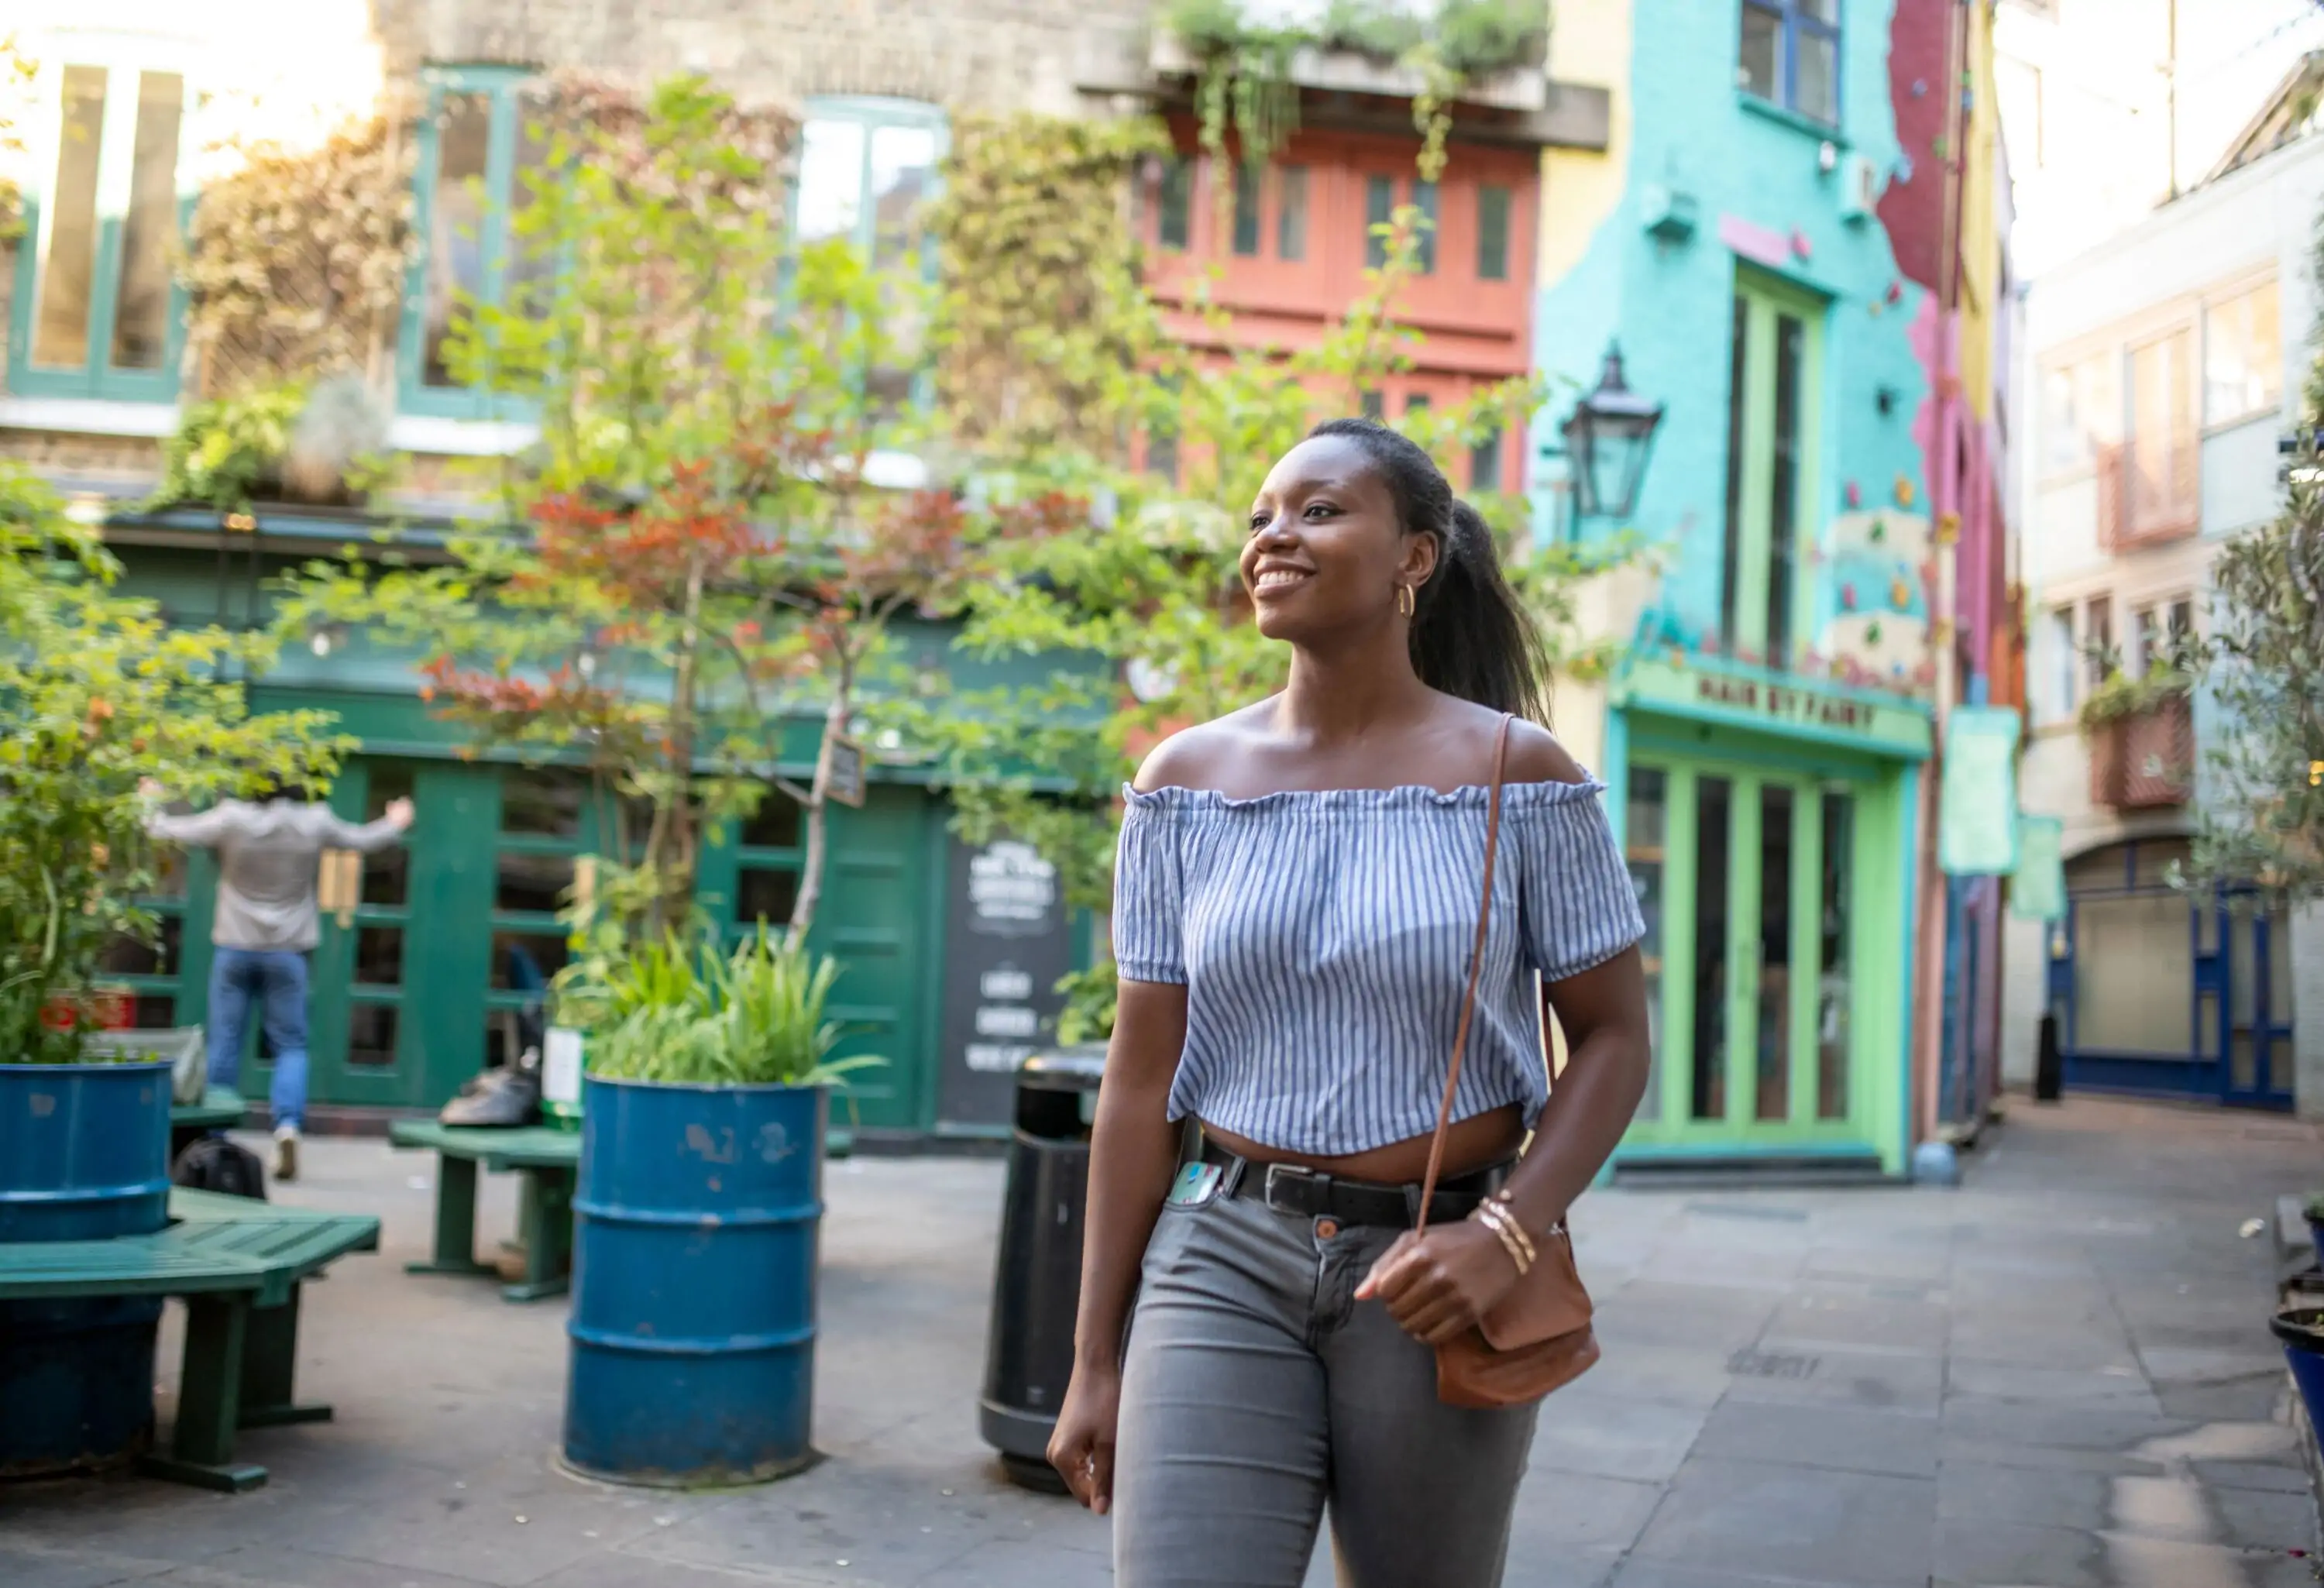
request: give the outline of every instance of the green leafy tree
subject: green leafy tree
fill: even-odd
[[[2324,484],[2319,484],[2319,457],[2311,448],[2295,463],[2283,509],[2274,522],[2227,542],[2212,565],[2212,625],[2202,642],[2201,680],[2223,730],[2208,757],[2211,773],[2186,875],[2199,891],[2246,893],[2262,908],[2277,909],[2324,898]]]
[[[2209,773],[2182,884],[2202,894],[2223,894],[2276,910],[2324,899],[2324,355],[2312,356],[2303,394],[2302,446],[2285,471],[2286,494],[2275,519],[2224,544],[2211,567],[2210,623],[2200,639],[2176,642],[2170,663],[2199,681],[2220,728],[2206,759]],[[2324,268],[2324,219],[2319,219],[2312,262]]]
[[[1134,254],[1121,254],[1120,278],[1081,289],[1109,309],[1107,341],[1081,347],[1093,366],[1037,331],[1027,332],[1018,361],[1080,394],[1083,404],[1075,437],[1044,436],[1011,453],[1007,434],[991,437],[980,480],[991,502],[1024,508],[1047,531],[988,533],[980,577],[968,583],[958,651],[976,663],[1055,658],[1033,682],[964,687],[940,701],[897,701],[885,707],[905,737],[935,755],[971,843],[1007,832],[1031,844],[1056,866],[1067,904],[1102,913],[1110,903],[1120,788],[1148,748],[1173,729],[1240,707],[1280,688],[1287,659],[1257,632],[1236,568],[1243,514],[1268,467],[1322,420],[1354,412],[1395,374],[1412,368],[1421,338],[1396,316],[1397,293],[1416,271],[1423,215],[1406,205],[1384,229],[1386,262],[1315,345],[1292,349],[1238,346],[1226,314],[1203,285],[1167,305],[1137,279]],[[1607,647],[1569,642],[1580,586],[1631,555],[1627,539],[1588,548],[1533,545],[1523,500],[1485,492],[1475,500],[1502,540],[1513,585],[1534,609],[1569,677],[1603,669]],[[1401,427],[1440,459],[1461,459],[1492,436],[1518,437],[1545,392],[1535,380],[1489,385],[1464,403],[1406,414]],[[1110,960],[1072,981],[1060,1038],[1072,1041],[1110,1030],[1114,975]],[[1434,116],[1423,145],[1423,171],[1441,167],[1445,123]]]
[[[588,95],[563,99],[546,163],[515,212],[510,302],[461,308],[450,355],[457,374],[537,403],[542,439],[503,475],[497,520],[454,534],[438,566],[311,568],[285,612],[290,624],[352,620],[418,659],[428,695],[476,739],[586,766],[613,844],[593,905],[604,920],[657,937],[687,919],[704,839],[776,791],[805,808],[806,857],[789,934],[797,942],[813,921],[825,867],[832,750],[857,716],[861,694],[887,660],[896,617],[945,602],[961,575],[966,518],[949,491],[883,487],[874,475],[919,439],[906,390],[920,374],[927,291],[912,262],[881,272],[842,240],[789,248],[780,230],[780,169],[764,129],[697,78],[662,82],[641,107]],[[785,725],[803,716],[823,723],[812,780],[783,777]]]
[[[326,785],[352,742],[329,734],[330,714],[312,711],[251,715],[241,681],[270,664],[273,648],[263,636],[170,625],[155,604],[115,591],[120,568],[93,530],[71,521],[51,489],[14,465],[0,465],[0,1062],[70,1062],[78,1057],[101,956],[121,936],[152,943],[156,922],[134,903],[155,882],[154,852],[143,829],[142,779],[155,779],[173,794],[202,803],[272,784]]]

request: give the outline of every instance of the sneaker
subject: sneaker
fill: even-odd
[[[273,1177],[279,1181],[290,1181],[297,1179],[299,1163],[300,1131],[294,1125],[278,1126],[274,1133],[274,1155]]]

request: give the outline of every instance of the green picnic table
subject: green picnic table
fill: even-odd
[[[526,1263],[522,1280],[503,1286],[503,1299],[519,1303],[563,1293],[569,1287],[573,1197],[581,1149],[580,1134],[548,1127],[498,1128],[447,1126],[432,1121],[402,1121],[391,1126],[390,1140],[395,1147],[431,1150],[438,1155],[433,1256],[429,1261],[407,1264],[407,1272],[496,1276],[496,1268],[478,1261],[475,1253],[477,1169],[521,1175],[518,1239]]]
[[[177,1187],[168,1200],[171,1223],[154,1233],[88,1241],[0,1244],[0,1300],[59,1300],[133,1296],[180,1297],[188,1308],[178,1412],[168,1454],[148,1454],[140,1465],[158,1476],[234,1493],[265,1482],[265,1467],[233,1461],[234,1437],[238,1429],[330,1419],[329,1406],[297,1403],[292,1393],[301,1284],[344,1254],[377,1250],[379,1220],[369,1215],[329,1214]]]
[[[189,1142],[212,1131],[234,1129],[241,1124],[246,1113],[246,1102],[235,1089],[211,1084],[200,1103],[174,1104],[171,1110],[170,1149],[171,1163]]]

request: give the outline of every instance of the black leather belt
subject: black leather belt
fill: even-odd
[[[1202,1147],[1202,1160],[1221,1168],[1220,1195],[1260,1197],[1269,1208],[1306,1217],[1332,1218],[1345,1225],[1411,1228],[1416,1221],[1421,1187],[1418,1184],[1393,1185],[1346,1179],[1296,1165],[1252,1161],[1206,1140]],[[1505,1183],[1514,1165],[1512,1160],[1440,1181],[1429,1215],[1432,1223],[1461,1221]]]

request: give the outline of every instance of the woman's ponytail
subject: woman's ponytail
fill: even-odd
[[[1473,506],[1455,499],[1435,572],[1418,593],[1409,641],[1416,670],[1424,682],[1444,692],[1547,725],[1546,656],[1537,628],[1503,577],[1491,531]]]
[[[1342,438],[1360,447],[1381,471],[1406,532],[1434,534],[1441,548],[1435,569],[1417,593],[1410,633],[1411,660],[1423,683],[1448,694],[1547,725],[1547,655],[1536,627],[1503,577],[1492,532],[1474,507],[1456,498],[1445,476],[1421,448],[1402,434],[1370,419],[1342,419],[1317,426],[1313,436]]]

